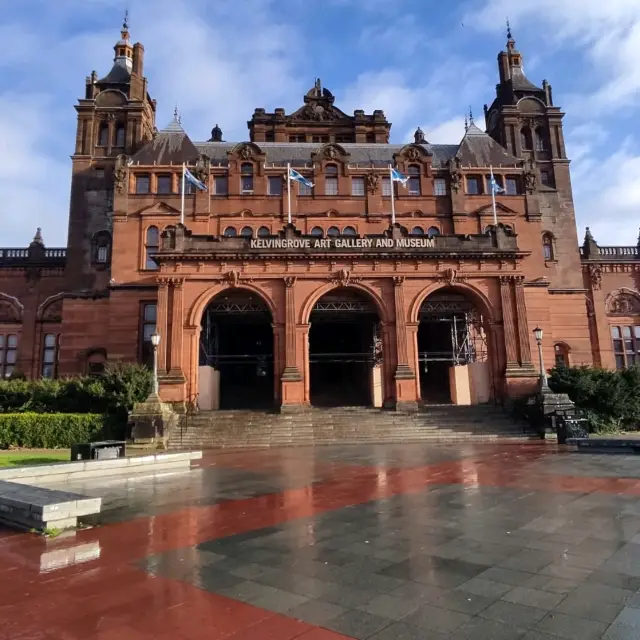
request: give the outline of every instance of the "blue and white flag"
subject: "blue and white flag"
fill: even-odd
[[[288,180],[298,182],[310,188],[314,188],[314,183],[310,182],[309,180],[299,173],[293,169],[289,167],[289,171]]]
[[[186,180],[198,189],[202,191],[206,191],[207,189],[206,185],[195,177],[188,169],[186,166],[183,166],[184,176]]]
[[[494,177],[493,173],[491,173],[490,180],[490,187],[492,190],[493,194],[504,193],[505,189],[498,184]]]
[[[396,182],[400,182],[405,188],[410,177],[402,175],[396,168],[391,168],[391,177],[392,181]]]

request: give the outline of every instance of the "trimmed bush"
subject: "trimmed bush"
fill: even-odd
[[[33,448],[68,448],[75,443],[88,442],[98,440],[104,437],[107,424],[106,416],[95,414],[47,414],[27,412],[23,413],[6,413],[0,414],[0,449],[5,449],[10,447]]]
[[[640,367],[632,367],[616,371],[582,366],[552,369],[548,384],[552,390],[559,393],[567,393],[571,399],[589,420],[591,430],[600,432],[613,431],[620,429],[637,429],[640,425]]]

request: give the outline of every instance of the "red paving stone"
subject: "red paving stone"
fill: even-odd
[[[396,495],[420,493],[427,486],[437,484],[459,484],[467,486],[502,486],[544,491],[640,495],[640,479],[522,474],[522,463],[536,461],[557,453],[557,449],[535,445],[484,448],[481,455],[411,468],[389,468],[324,462],[316,467],[329,479],[313,486],[285,490],[280,493],[204,506],[190,506],[162,515],[140,518],[80,532],[71,541],[59,540],[58,547],[98,541],[101,549],[100,559],[42,575],[39,570],[40,554],[56,545],[30,535],[0,534],[0,639],[70,638],[133,639],[143,638],[210,639],[339,640],[344,636],[203,590],[177,580],[152,576],[131,563],[151,555],[191,546],[217,538],[250,531]],[[277,451],[226,454],[215,458],[216,466],[246,468],[269,472],[279,470]],[[314,454],[308,451],[288,452],[281,456],[294,458],[293,467],[302,471]],[[215,461],[209,455],[203,464],[211,464]]]

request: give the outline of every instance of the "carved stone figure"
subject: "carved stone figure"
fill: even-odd
[[[240,150],[240,157],[244,160],[249,160],[252,156],[252,150],[250,146],[248,145],[244,145]]]
[[[126,191],[128,175],[128,157],[122,154],[117,157],[114,172],[114,178],[115,188],[117,193],[122,193]]]
[[[420,160],[421,155],[419,151],[419,150],[414,147],[411,147],[407,152],[407,158],[412,162],[416,162]]]
[[[611,302],[610,309],[612,314],[627,315],[634,314],[640,310],[640,303],[637,298],[636,298],[630,294],[620,294]]]
[[[338,154],[337,150],[334,146],[330,146],[325,149],[325,154],[327,158],[331,160],[335,160],[337,158]]]
[[[210,161],[208,157],[201,154],[198,158],[195,167],[193,171],[194,176],[200,181],[206,185],[208,181],[210,170]]]
[[[589,271],[590,279],[594,290],[598,290],[601,288],[602,276],[602,268],[598,265],[589,265]]]
[[[372,173],[367,174],[367,187],[370,194],[376,194],[379,182],[379,176],[374,172],[370,172]]]
[[[455,170],[450,173],[450,179],[451,189],[457,193],[458,193],[462,185],[463,177],[460,171]]]
[[[229,286],[232,288],[239,286],[240,278],[240,272],[236,270],[232,270],[225,275],[225,279]]]
[[[353,277],[348,269],[340,269],[330,281],[334,284],[344,287],[360,282],[361,278],[359,277]]]
[[[525,188],[528,193],[532,193],[536,191],[537,178],[536,173],[529,170],[525,172],[524,177]]]

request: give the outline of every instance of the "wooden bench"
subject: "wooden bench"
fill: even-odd
[[[625,454],[635,453],[640,453],[640,439],[626,438],[569,438],[566,443],[576,445],[579,452],[594,453]]]
[[[56,529],[60,530],[77,527],[78,517],[93,514],[100,513],[102,498],[92,498],[69,492],[0,480],[0,522],[12,527],[27,530],[35,529],[39,530]]]

